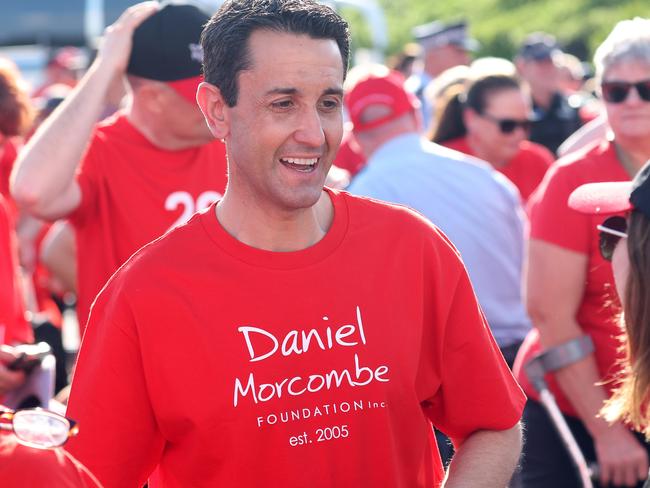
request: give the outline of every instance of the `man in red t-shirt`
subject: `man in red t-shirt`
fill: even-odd
[[[95,62],[66,101],[36,133],[17,161],[12,188],[13,197],[30,212],[38,217],[50,220],[68,217],[76,232],[78,255],[78,312],[80,324],[84,324],[94,297],[114,271],[137,249],[175,226],[187,221],[192,214],[217,200],[225,190],[226,178],[225,150],[222,143],[213,139],[194,100],[201,73],[202,52],[199,44],[200,32],[209,16],[189,4],[169,4],[162,8],[157,2],[146,2],[131,8],[109,29]],[[104,109],[112,79],[126,74],[131,96],[125,110],[95,126],[95,122]]]
[[[520,446],[519,419],[525,400],[492,338],[457,251],[435,226],[411,210],[322,187],[341,139],[343,83],[349,48],[348,25],[333,10],[312,0],[262,2],[228,1],[203,30],[206,82],[200,86],[197,98],[214,136],[226,142],[230,183],[222,200],[134,254],[109,281],[93,306],[72,386],[69,414],[83,425],[85,436],[70,440],[69,449],[108,487],[139,487],[156,468],[152,486],[320,487],[442,486],[444,476],[430,422],[447,432],[458,448],[446,486],[504,487],[516,463]]]

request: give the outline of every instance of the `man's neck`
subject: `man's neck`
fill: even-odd
[[[549,92],[545,91],[543,92],[532,93],[532,97],[535,105],[540,108],[546,110],[550,109],[552,103],[556,92]]]
[[[475,136],[469,135],[467,137],[467,142],[471,150],[473,155],[479,159],[487,162],[495,168],[500,168],[506,165],[508,161],[499,161],[490,154],[482,149],[481,145],[477,140]]]
[[[415,131],[412,127],[394,126],[395,127],[387,125],[378,130],[372,137],[367,138],[362,136],[357,138],[357,140],[363,152],[366,156],[369,161],[377,151],[382,148],[388,143],[399,137],[410,135],[419,136],[419,133]]]
[[[202,144],[198,141],[191,140],[186,138],[180,138],[156,122],[153,117],[141,113],[137,110],[129,109],[126,112],[126,116],[130,123],[153,145],[160,149],[167,151],[176,151],[198,146]]]
[[[647,137],[633,138],[616,137],[615,142],[616,153],[620,162],[629,175],[633,177],[650,158],[650,141]]]
[[[323,190],[319,199],[313,206],[304,209],[292,210],[282,210],[268,206],[255,199],[242,199],[227,190],[223,198],[216,207],[216,215],[219,222],[228,233],[239,241],[249,246],[259,249],[277,252],[290,252],[305,249],[319,242],[325,235],[331,226],[334,218],[334,210],[332,202],[328,194]]]

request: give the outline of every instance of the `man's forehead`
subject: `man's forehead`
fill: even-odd
[[[253,32],[248,40],[248,54],[251,64],[250,69],[265,68],[276,66],[283,66],[287,69],[292,67],[296,69],[314,69],[330,67],[340,68],[343,75],[343,59],[337,43],[334,39],[313,38],[306,34],[291,33],[280,31],[274,31],[266,29],[258,29]]]
[[[332,39],[316,39],[306,35],[264,30],[257,30],[250,36],[248,49],[249,63],[247,69],[239,73],[240,81],[246,79],[266,95],[281,94],[308,95],[338,94],[342,95],[344,74],[342,58],[337,43]]]

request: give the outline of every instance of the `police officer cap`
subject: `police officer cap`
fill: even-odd
[[[469,37],[467,31],[467,23],[463,21],[450,24],[446,24],[439,21],[433,21],[433,22],[417,26],[412,31],[413,36],[425,49],[450,45],[456,45],[470,51],[475,51],[481,46],[476,40]]]

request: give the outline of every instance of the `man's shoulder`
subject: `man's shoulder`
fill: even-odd
[[[418,212],[407,206],[402,204],[390,202],[368,196],[354,195],[346,191],[338,191],[341,197],[345,199],[349,210],[355,218],[361,216],[374,219],[379,219],[378,222],[384,222],[401,221],[408,222],[412,219],[418,219],[422,217]]]
[[[101,135],[105,137],[117,135],[125,131],[130,124],[124,112],[119,111],[98,122],[95,126],[95,136]]]
[[[548,165],[552,164],[555,160],[553,153],[544,146],[540,144],[527,140],[523,140],[520,146],[520,152],[527,160],[537,162],[542,162]]]
[[[384,201],[370,197],[353,195],[346,192],[339,192],[342,198],[345,198],[350,220],[349,234],[353,236],[357,234],[364,234],[364,239],[370,238],[389,246],[396,240],[428,241],[437,246],[452,249],[455,254],[457,252],[442,231],[425,216],[418,211],[406,205]]]
[[[456,150],[420,138],[417,146],[413,140],[411,145],[402,144],[404,150],[400,152],[398,160],[394,154],[382,155],[381,164],[375,165],[371,159],[366,170],[358,175],[359,182],[353,181],[351,187],[353,191],[359,187],[378,186],[404,187],[399,192],[403,197],[403,191],[425,192],[428,198],[435,198],[435,194],[442,194],[450,191],[459,192],[459,199],[464,195],[473,200],[489,199],[506,199],[513,204],[519,201],[519,194],[514,184],[484,161]]]
[[[557,160],[552,167],[553,172],[562,175],[576,177],[583,177],[586,181],[590,181],[590,178],[606,169],[608,165],[617,164],[616,156],[609,141],[596,141],[584,147],[568,154]]]
[[[441,175],[445,175],[463,182],[463,185],[469,193],[489,197],[491,193],[507,196],[508,200],[519,200],[518,191],[513,183],[506,177],[495,169],[488,163],[475,157],[450,148],[430,142],[429,151],[436,157],[437,165],[436,171]]]
[[[186,268],[188,263],[196,253],[206,236],[202,221],[204,214],[213,208],[209,208],[197,213],[186,223],[172,229],[140,248],[125,261],[110,279],[105,287],[116,287],[123,290],[139,288],[155,282],[158,278],[166,280],[164,276],[169,276],[177,270]],[[191,248],[195,252],[187,252]]]

